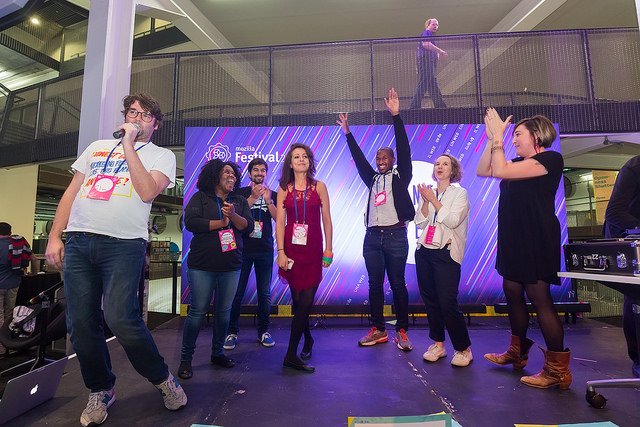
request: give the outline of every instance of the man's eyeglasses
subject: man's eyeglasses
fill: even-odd
[[[126,111],[126,116],[130,118],[134,119],[138,117],[138,115],[141,115],[143,121],[147,123],[150,123],[154,118],[154,117],[151,113],[143,111],[139,111],[133,108],[131,108]]]

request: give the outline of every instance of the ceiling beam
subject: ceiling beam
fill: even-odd
[[[58,71],[60,70],[60,62],[41,52],[3,33],[0,33],[0,44],[31,59],[52,69]]]
[[[199,48],[205,50],[229,49],[234,47],[231,43],[205,15],[189,0],[140,0],[137,7],[136,12],[142,15],[165,20],[171,22]],[[257,102],[267,103],[269,99],[269,85],[268,76],[256,70],[248,61],[240,59],[239,55],[212,55],[208,57],[232,76]],[[273,90],[275,102],[282,99],[278,90],[274,86]]]
[[[519,32],[532,30],[565,3],[568,0],[522,0],[490,30],[491,33],[502,32]],[[460,59],[449,62],[439,73],[443,75],[456,75],[456,80],[446,82],[442,87],[443,93],[454,93],[476,77],[475,72],[473,52],[467,52]],[[519,40],[515,37],[509,42],[502,38],[483,53],[483,59],[486,60],[485,66],[492,62]]]

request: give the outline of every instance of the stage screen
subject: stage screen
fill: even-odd
[[[317,171],[316,177],[326,183],[329,192],[334,233],[333,237],[334,263],[326,270],[316,296],[316,304],[337,305],[348,305],[368,303],[368,278],[362,253],[362,246],[365,232],[364,215],[368,191],[358,174],[341,130],[338,126],[293,126],[289,127],[195,127],[186,129],[184,207],[197,190],[195,185],[201,166],[210,158],[236,161],[242,172],[241,186],[249,185],[247,165],[256,156],[264,157],[270,168],[265,183],[276,192],[281,163],[291,143],[301,142],[310,146],[316,159]],[[461,161],[464,173],[460,184],[467,189],[470,205],[468,237],[465,255],[462,263],[459,303],[483,303],[488,305],[504,301],[501,278],[495,270],[499,184],[497,179],[476,177],[475,171],[486,141],[484,126],[479,124],[439,125],[406,125],[412,153],[413,179],[409,189],[417,209],[419,198],[417,183],[434,183],[431,176],[434,162],[441,153],[450,153]],[[395,148],[393,125],[372,125],[368,126],[352,126],[351,130],[367,158],[373,165],[377,149],[383,147]],[[409,241],[409,256],[405,275],[411,304],[422,303],[418,290],[414,262],[415,242],[418,236],[413,221],[408,225]],[[191,233],[183,229],[182,303],[189,303],[189,288],[187,270]],[[289,304],[291,300],[287,285],[280,281],[274,261],[272,288],[272,301],[274,305]],[[563,186],[561,181],[556,197],[556,212],[561,224],[562,244],[567,243],[567,228]],[[570,279],[563,279],[562,286],[552,286],[553,297],[558,301],[572,300]],[[252,272],[243,303],[256,304],[255,278]],[[515,147],[510,143],[514,126],[509,125],[504,146],[507,159],[515,158]],[[385,304],[392,304],[391,290],[385,282]],[[560,143],[558,137],[551,148],[560,152]]]

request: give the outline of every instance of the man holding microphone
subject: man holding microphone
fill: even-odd
[[[164,189],[175,185],[175,156],[170,150],[154,145],[150,139],[161,124],[163,116],[158,102],[148,94],[138,93],[124,97],[124,122],[113,136],[121,139],[98,140],[89,145],[72,166],[76,174],[59,202],[46,251],[48,264],[64,271],[68,331],[79,361],[85,385],[90,389],[89,401],[79,420],[83,426],[100,424],[106,420],[108,407],[115,401],[115,380],[102,325],[101,306],[104,313],[104,320],[119,341],[136,371],[149,380],[161,392],[166,409],[176,410],[186,405],[187,398],[182,388],[170,372],[141,316],[137,295],[139,281],[142,273],[148,236],[147,225],[152,202]],[[63,230],[66,234],[66,242],[61,241]]]

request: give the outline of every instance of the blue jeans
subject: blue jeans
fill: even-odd
[[[229,318],[232,302],[235,295],[238,281],[239,270],[224,272],[213,272],[189,268],[188,274],[191,296],[191,301],[187,317],[184,325],[181,355],[181,362],[191,362],[196,346],[196,342],[204,316],[208,311],[212,297],[215,291],[215,300],[214,333],[212,337],[211,357],[223,356],[223,346],[229,323]]]
[[[77,355],[86,387],[93,392],[111,389],[115,383],[115,376],[112,372],[110,357],[104,335],[101,305],[106,323],[121,344],[135,370],[154,384],[162,383],[169,376],[168,368],[141,316],[137,293],[145,258],[146,242],[142,239],[121,239],[89,233],[68,233],[64,256],[64,272],[67,325],[73,347]]]
[[[401,329],[408,330],[408,293],[405,281],[405,269],[408,252],[407,228],[399,227],[382,229],[369,227],[366,232],[363,247],[363,254],[369,278],[369,297],[372,323],[379,330],[385,330],[383,310],[384,306],[384,291],[383,287],[385,275],[385,269],[393,295],[394,306],[397,320],[396,331]]]
[[[240,273],[237,289],[231,310],[228,334],[238,334],[239,330],[239,320],[242,301],[253,265],[255,269],[258,313],[257,311],[258,323],[258,337],[260,338],[262,334],[268,331],[271,305],[271,295],[270,290],[272,275],[274,258],[273,251],[267,251],[258,253],[244,253],[242,267]]]

